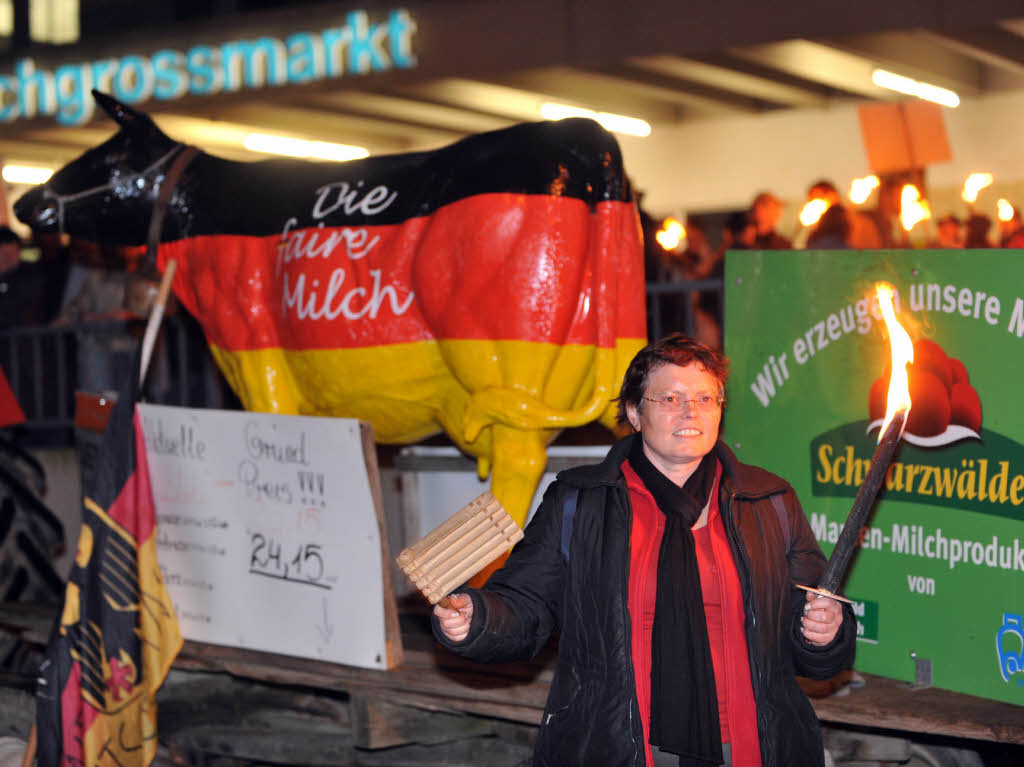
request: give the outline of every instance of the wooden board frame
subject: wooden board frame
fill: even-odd
[[[368,422],[359,421],[360,433],[366,469],[378,527],[381,550],[381,575],[383,586],[383,600],[385,631],[386,657],[387,668],[392,669],[402,664],[404,659],[404,652],[399,623],[397,602],[391,570],[391,559],[382,502],[382,488],[375,442],[372,427]]]

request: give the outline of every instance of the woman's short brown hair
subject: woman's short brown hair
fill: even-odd
[[[619,396],[617,422],[621,425],[629,424],[626,412],[627,405],[632,405],[639,409],[651,375],[657,369],[666,364],[685,366],[692,363],[698,363],[719,382],[720,394],[724,396],[725,386],[729,373],[729,361],[722,353],[682,333],[672,333],[645,347],[634,356],[624,376]]]

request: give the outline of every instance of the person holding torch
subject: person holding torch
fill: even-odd
[[[452,596],[449,608],[434,607],[434,633],[441,645],[466,658],[490,663],[531,658],[559,631],[558,658],[535,749],[534,766],[547,766],[822,767],[824,754],[817,718],[795,676],[826,679],[852,666],[855,653],[855,622],[851,609],[830,598],[798,589],[797,584],[817,583],[827,564],[792,487],[783,478],[741,462],[718,437],[729,361],[718,352],[682,334],[673,334],[645,347],[632,359],[619,392],[619,420],[634,431],[616,443],[601,464],[561,471],[505,565],[480,589],[463,589]]]

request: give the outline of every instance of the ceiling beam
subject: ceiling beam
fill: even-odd
[[[677,79],[682,83],[696,82],[718,90],[781,106],[798,107],[808,107],[823,106],[826,102],[825,95],[810,88],[795,86],[766,77],[755,75],[733,68],[695,59],[664,55],[632,58],[629,63],[640,69]]]
[[[927,33],[928,38],[936,44],[972,58],[989,66],[1016,75],[1024,75],[1024,41],[1019,34],[1024,32],[1024,26],[1015,27],[1008,23],[1003,25],[976,29],[958,30],[954,32]],[[985,85],[990,87],[992,78],[990,73],[986,80]]]
[[[43,139],[33,138],[5,138],[0,145],[0,163],[22,163],[47,167],[55,169],[59,168],[76,158],[84,152],[88,145],[81,146],[47,142]]]
[[[946,47],[938,45],[929,35],[913,32],[890,32],[858,37],[834,39],[829,43],[837,48],[866,60],[879,68],[956,91],[961,96],[978,96],[984,89],[986,65],[978,60]]]
[[[19,126],[6,126],[0,144],[0,157],[6,161],[34,162],[51,167],[59,167],[110,138],[117,130],[117,126],[111,121],[91,123],[87,126],[72,128],[57,125],[44,118],[27,122]]]
[[[756,94],[742,93],[715,85],[692,77],[683,77],[657,70],[661,67],[637,66],[628,61],[617,64],[611,64],[601,67],[601,73],[631,84],[627,87],[655,88],[662,94],[666,93],[675,98],[681,92],[688,98],[698,98],[730,111],[754,113],[776,108],[782,105]],[[686,103],[679,104],[686,109]]]
[[[237,104],[218,112],[217,118],[246,125],[249,130],[284,134],[300,138],[364,146],[373,154],[407,151],[418,147],[422,140],[446,142],[462,134],[445,129],[439,129],[429,122],[411,122],[402,115],[383,113],[368,110],[358,94],[336,94],[332,96],[319,94],[311,95],[303,105],[269,105],[265,103]]]
[[[509,75],[501,80],[545,95],[548,99],[596,110],[637,117],[652,123],[675,123],[687,115],[693,117],[747,113],[757,111],[752,103],[740,105],[698,93],[689,92],[659,76],[646,74],[635,69],[627,74],[607,72],[593,69],[577,70],[561,67],[554,67]]]
[[[534,121],[541,119],[539,110],[542,103],[546,100],[542,94],[493,82],[486,82],[465,78],[444,78],[416,85],[404,86],[399,90],[402,94],[469,112],[496,117],[515,122]]]
[[[396,87],[392,93],[376,93],[348,91],[322,95],[315,100],[318,105],[338,107],[343,110],[392,120],[409,125],[423,126],[446,135],[462,135],[499,129],[507,126],[512,120],[486,109],[460,104],[454,106],[437,97],[436,89],[425,90],[416,85]]]
[[[812,82],[820,83],[838,91],[870,99],[892,99],[892,93],[874,85],[871,78],[874,67],[870,60],[835,48],[829,45],[808,40],[791,40],[783,42],[739,48],[729,48],[728,53],[732,56]]]

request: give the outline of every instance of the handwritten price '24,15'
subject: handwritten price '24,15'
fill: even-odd
[[[251,545],[249,573],[318,587],[330,590],[332,579],[324,579],[325,567],[319,544],[311,543],[286,545],[260,533],[252,533],[251,538]]]

